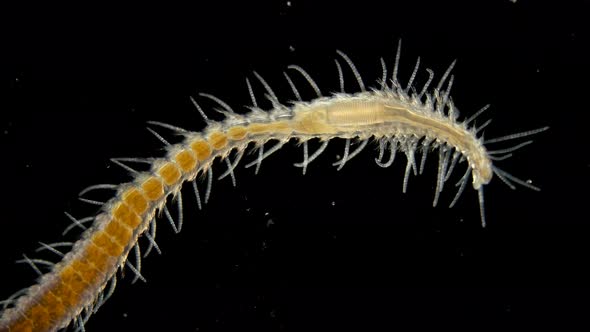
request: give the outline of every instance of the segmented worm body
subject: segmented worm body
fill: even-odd
[[[298,66],[289,66],[291,70],[303,76],[319,97],[308,102],[303,101],[291,77],[284,73],[297,101],[287,105],[282,103],[261,75],[255,74],[273,108],[264,112],[258,105],[251,83],[246,81],[253,105],[247,114],[236,114],[229,105],[209,94],[200,95],[216,103],[226,118],[220,122],[210,121],[194,98],[193,103],[208,123],[202,132],[193,132],[158,122],[149,122],[153,126],[164,127],[185,136],[180,144],[170,144],[152,129],[155,135],[168,146],[166,157],[154,159],[127,158],[112,160],[134,174],[133,181],[119,185],[95,185],[83,191],[113,189],[117,194],[102,206],[101,212],[93,217],[78,220],[71,216],[73,227],[85,228],[83,235],[51,270],[42,276],[37,284],[16,294],[4,302],[4,311],[0,319],[0,331],[54,331],[75,322],[77,329],[83,329],[85,322],[112,293],[116,284],[116,270],[128,266],[135,274],[135,279],[141,279],[141,256],[138,238],[143,235],[148,241],[147,252],[159,249],[155,241],[156,217],[163,213],[177,232],[183,227],[181,187],[191,181],[200,208],[202,202],[196,178],[207,177],[207,187],[203,200],[208,201],[213,177],[212,162],[218,158],[225,160],[228,169],[219,177],[234,176],[234,170],[250,146],[257,150],[256,156],[246,167],[255,166],[257,173],[263,160],[294,138],[303,145],[303,160],[295,165],[302,168],[304,174],[308,166],[334,138],[344,139],[345,147],[342,158],[333,164],[340,169],[372,141],[378,142],[379,154],[375,161],[381,167],[391,167],[398,151],[405,154],[406,164],[403,187],[405,193],[411,173],[422,173],[428,152],[438,150],[438,172],[433,206],[437,204],[439,196],[455,167],[465,161],[467,166],[457,185],[458,191],[451,204],[455,204],[470,178],[479,198],[482,223],[485,227],[483,188],[495,175],[512,188],[515,183],[537,190],[534,186],[498,168],[492,162],[507,158],[516,150],[531,142],[491,151],[485,145],[533,135],[548,128],[544,128],[483,141],[478,135],[489,122],[478,128],[471,125],[475,117],[481,114],[487,106],[467,119],[458,122],[458,112],[449,94],[454,78],[450,74],[454,62],[442,76],[436,87],[430,88],[434,73],[427,68],[429,77],[420,90],[413,85],[419,68],[419,59],[407,84],[403,87],[397,77],[399,56],[399,46],[391,77],[382,59],[383,74],[378,88],[368,90],[351,60],[341,52],[337,53],[351,70],[358,84],[360,92],[344,93],[344,76],[340,62],[336,61],[341,89],[339,93],[324,97],[311,76]],[[175,221],[165,204],[171,197],[175,198],[179,208],[179,216]],[[129,162],[146,162],[151,164],[151,171],[139,172],[129,166]],[[312,139],[319,139],[322,145],[311,154],[307,142]],[[58,249],[69,243],[45,245],[45,249],[61,253]],[[41,262],[25,257],[24,261],[35,267]],[[130,253],[135,260],[135,265],[127,260]]]

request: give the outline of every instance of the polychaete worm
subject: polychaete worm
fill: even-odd
[[[190,99],[206,122],[206,128],[198,133],[160,122],[149,121],[149,129],[166,147],[166,157],[149,159],[121,158],[111,160],[132,174],[132,182],[117,185],[103,184],[90,186],[81,192],[81,196],[96,190],[112,190],[116,194],[105,203],[83,198],[86,202],[102,206],[98,214],[79,220],[67,213],[72,222],[65,232],[75,228],[85,229],[76,242],[43,243],[40,249],[55,253],[62,259],[56,264],[44,260],[25,257],[22,261],[32,266],[40,275],[38,283],[13,295],[2,303],[3,311],[0,320],[0,331],[54,331],[72,325],[75,330],[84,330],[84,324],[113,293],[117,282],[116,271],[127,266],[134,274],[134,280],[141,279],[141,258],[153,250],[160,250],[155,240],[157,219],[161,214],[177,233],[183,228],[183,201],[181,189],[185,183],[190,183],[200,209],[209,199],[213,178],[213,161],[220,158],[227,167],[218,178],[230,177],[235,184],[235,171],[246,151],[254,150],[255,157],[244,166],[258,173],[264,160],[294,138],[303,146],[303,160],[294,164],[305,173],[308,167],[334,139],[344,140],[344,153],[333,165],[340,170],[372,141],[378,145],[377,166],[390,168],[399,152],[404,154],[406,162],[402,191],[406,192],[410,175],[422,174],[428,153],[434,151],[439,155],[433,206],[437,205],[440,195],[455,169],[462,164],[467,164],[456,186],[458,191],[449,205],[454,206],[469,181],[478,195],[481,225],[485,227],[484,188],[495,176],[511,188],[517,184],[535,190],[539,188],[516,177],[495,165],[532,141],[522,140],[512,145],[496,147],[496,144],[517,140],[545,131],[546,127],[495,138],[482,139],[482,130],[489,124],[489,120],[477,127],[473,123],[489,106],[484,107],[467,118],[459,120],[459,113],[450,95],[454,77],[451,73],[454,61],[435,84],[433,71],[427,68],[428,79],[419,87],[414,84],[421,66],[419,57],[408,80],[403,85],[398,78],[401,42],[398,46],[392,70],[389,74],[385,61],[381,58],[382,74],[376,87],[368,89],[351,59],[339,50],[336,61],[340,91],[325,96],[307,71],[293,64],[284,75],[292,91],[295,102],[282,103],[269,84],[255,71],[254,76],[265,92],[265,99],[272,105],[269,111],[260,107],[250,80],[246,82],[252,105],[246,114],[237,113],[225,102],[211,94],[199,93],[200,97],[216,104],[216,111],[226,116],[223,121],[210,120],[196,99]],[[290,74],[297,74],[307,82],[318,98],[308,101],[303,100]],[[343,64],[351,71],[358,87],[357,93],[345,92]],[[156,126],[183,136],[181,143],[171,144],[155,131]],[[179,215],[174,219],[167,206],[167,200],[176,201]],[[313,152],[309,150],[308,141],[318,138],[321,146]],[[150,171],[139,171],[131,166],[136,163],[148,164]],[[141,235],[148,241],[143,256],[138,241]],[[206,178],[204,194],[197,187],[197,178]],[[50,271],[43,274],[37,265],[50,265]],[[135,262],[128,259],[130,254]]]

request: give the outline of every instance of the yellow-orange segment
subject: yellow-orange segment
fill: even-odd
[[[49,317],[47,318],[51,321],[58,320],[62,316],[65,311],[63,305],[55,295],[50,292],[46,292],[39,300],[38,305],[42,308],[46,308]]]
[[[171,185],[176,184],[181,175],[181,174],[178,168],[174,163],[170,162],[168,162],[158,170],[158,173],[167,185]]]
[[[133,228],[137,227],[141,222],[141,218],[134,213],[126,204],[122,203],[118,203],[113,210],[113,215],[115,219],[122,223],[126,224],[128,227]]]
[[[11,330],[13,331],[32,332],[33,330],[33,316],[28,316],[32,318],[30,319],[32,320],[27,320],[23,319],[19,321],[15,324],[11,326]],[[39,324],[35,323],[35,326],[39,326],[39,330],[43,330],[48,328],[49,324],[47,323],[44,325]],[[37,315],[36,318],[38,318],[40,322],[48,322],[48,315],[45,317],[41,317]]]
[[[129,206],[133,211],[139,215],[143,214],[148,208],[148,203],[146,199],[139,189],[135,188],[131,188],[123,193],[122,197],[125,204]]]
[[[71,290],[73,294],[78,294],[78,295],[82,293],[86,287],[86,283],[83,282],[83,279],[71,265],[69,265],[62,270],[60,274],[60,278],[61,282],[68,285]]]
[[[116,219],[112,219],[105,228],[105,230],[111,237],[111,239],[116,241],[119,245],[126,246],[129,242],[132,235],[132,231],[126,226],[120,222]]]
[[[155,177],[152,177],[143,182],[141,186],[147,198],[152,201],[158,200],[164,193],[163,185],[161,180]]]
[[[77,273],[82,279],[84,283],[91,284],[95,283],[96,280],[98,276],[97,271],[91,266],[85,262],[79,259],[77,259],[72,262],[71,266]]]
[[[80,295],[76,293],[75,294],[69,286],[69,285],[65,284],[64,282],[60,281],[53,291],[55,294],[59,294],[60,298],[63,304],[67,307],[71,307],[75,305],[79,300]]]
[[[223,148],[227,145],[228,141],[227,137],[224,133],[220,132],[214,132],[209,135],[209,141],[211,145],[214,149],[219,150]]]
[[[103,231],[101,231],[93,236],[92,239],[93,242],[111,256],[116,257],[122,254],[124,250],[123,246],[122,246],[117,243],[112,241],[109,235]]]
[[[199,161],[203,161],[210,157],[210,156],[212,152],[211,147],[207,141],[200,139],[199,140],[193,141],[190,145],[191,148],[196,155]]]
[[[40,329],[46,326],[49,326],[49,315],[48,310],[39,305],[34,305],[29,311],[29,316],[33,324],[34,321],[35,328]],[[27,326],[26,322],[23,321],[22,323],[18,325],[13,328],[14,331],[34,331]]]
[[[106,264],[109,257],[104,250],[101,249],[92,242],[86,247],[86,259],[92,262],[97,269],[102,269]],[[65,267],[62,273],[68,268],[69,267]]]
[[[188,150],[184,150],[176,154],[175,159],[177,163],[183,171],[184,172],[188,172],[192,171],[195,167],[197,163],[196,159],[194,158],[192,153]]]

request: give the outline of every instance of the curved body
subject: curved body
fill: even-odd
[[[138,257],[138,238],[149,230],[158,212],[165,208],[167,198],[178,195],[184,183],[207,173],[216,158],[228,158],[234,150],[238,156],[233,163],[228,163],[228,175],[251,143],[260,151],[256,165],[290,139],[297,139],[304,144],[304,161],[299,166],[305,168],[321,151],[308,156],[307,141],[316,137],[326,143],[335,138],[346,139],[346,150],[340,168],[373,138],[380,144],[379,166],[390,166],[397,150],[404,152],[407,157],[404,191],[410,170],[418,171],[414,154],[419,147],[425,153],[439,147],[439,172],[434,205],[457,160],[468,162],[467,171],[462,179],[460,193],[471,173],[473,187],[479,192],[483,224],[483,192],[481,188],[491,180],[494,170],[488,152],[476,134],[478,129],[468,126],[468,121],[458,122],[455,117],[458,113],[448,98],[449,85],[444,93],[439,90],[447,76],[448,70],[432,95],[412,94],[401,88],[394,75],[391,88],[384,83],[381,90],[366,91],[358,76],[361,92],[353,94],[336,94],[330,97],[322,97],[309,102],[296,102],[290,107],[279,104],[265,81],[258,77],[266,89],[274,106],[271,111],[263,111],[255,106],[251,113],[243,115],[232,113],[229,107],[215,98],[209,97],[226,109],[227,120],[220,122],[210,122],[203,132],[181,132],[185,137],[183,142],[168,147],[166,157],[153,160],[150,172],[137,172],[133,181],[117,187],[115,196],[102,207],[102,212],[94,217],[92,225],[75,244],[70,252],[33,286],[4,311],[0,319],[0,331],[53,331],[65,327],[76,318],[81,325],[103,301],[103,291],[118,269],[126,264],[128,255],[135,248]],[[280,143],[268,153],[263,154],[263,146],[272,139]],[[351,138],[362,142],[360,148],[349,154]],[[380,162],[388,145],[392,154],[389,162]],[[356,70],[346,57],[342,55],[356,75]],[[523,137],[538,132],[518,134]],[[312,85],[316,87],[309,77],[304,75]],[[419,170],[423,168],[424,156]]]

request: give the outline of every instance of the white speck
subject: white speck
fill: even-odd
[[[292,6],[292,2],[291,1],[287,1],[286,3],[287,7],[291,7]]]
[[[274,225],[274,221],[271,219],[269,219],[266,224],[267,227],[271,227],[269,226]]]
[[[295,49],[293,45],[289,45],[289,49],[292,53],[293,51],[294,53]]]
[[[525,181],[527,182],[525,183],[532,184],[533,181],[530,179],[529,179]]]
[[[335,206],[336,202],[335,204],[335,201],[332,201],[331,204],[333,206]]]

